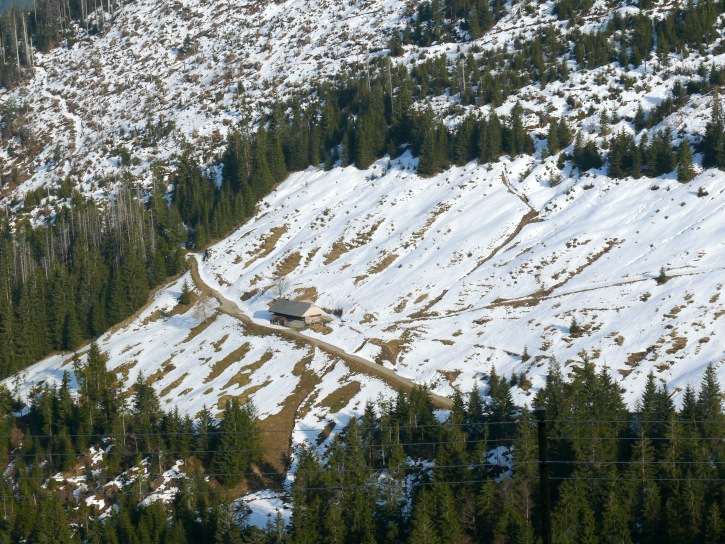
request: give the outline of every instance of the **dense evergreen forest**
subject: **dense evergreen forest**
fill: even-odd
[[[265,433],[281,430],[260,428],[253,407],[232,400],[225,405],[220,423],[205,409],[194,418],[160,410],[154,390],[141,374],[128,393],[122,393],[116,376],[106,371],[104,356],[93,344],[86,362],[73,361],[79,394],[71,394],[68,375],[58,388],[43,386],[30,393],[27,409],[5,389],[0,392],[0,463],[8,468],[0,480],[3,514],[0,520],[0,542],[117,542],[146,544],[198,542],[317,543],[535,543],[540,521],[536,430],[528,408],[513,405],[509,387],[525,376],[501,377],[491,370],[487,402],[477,389],[455,397],[454,407],[441,422],[432,408],[427,390],[421,387],[375,406],[369,403],[361,417],[352,419],[322,450],[306,444],[296,449],[296,475],[290,489],[274,483],[280,475],[263,461]],[[587,359],[567,367],[568,381],[555,361],[551,364],[545,387],[532,399],[532,406],[546,408],[552,487],[554,541],[558,543],[719,543],[725,536],[724,456],[722,392],[712,365],[705,372],[698,391],[688,386],[681,394],[681,409],[675,410],[671,393],[651,375],[634,412],[627,411],[620,389],[605,367],[598,371]],[[278,516],[261,529],[247,525],[247,505],[231,501],[243,491],[263,485],[277,490],[293,508],[289,525]],[[154,488],[154,478],[182,460],[186,474],[173,501],[140,503]],[[103,521],[84,498],[98,494],[117,506]],[[49,479],[60,471],[68,476],[86,475],[86,486],[71,494],[58,478]],[[118,476],[127,483],[122,488],[103,486]],[[93,465],[91,451],[106,451]],[[285,459],[287,454],[274,450],[266,453]]]
[[[33,228],[27,223],[13,230],[7,221],[0,226],[0,351],[0,379],[14,374],[54,350],[72,350],[84,340],[97,336],[132,313],[147,301],[150,288],[185,269],[182,246],[186,234],[178,214],[161,198],[151,197],[145,202],[138,189],[120,186],[102,209],[92,200],[84,200],[77,192],[47,225]]]
[[[391,100],[385,93],[385,83],[393,74],[384,71],[369,82],[364,78],[346,80],[339,86],[328,85],[320,88],[318,101],[305,107],[294,101],[286,110],[281,104],[260,121],[258,131],[239,130],[230,132],[222,158],[222,182],[219,186],[188,152],[182,156],[170,181],[173,185],[171,207],[163,197],[166,189],[159,181],[146,193],[128,186],[117,189],[103,208],[62,186],[72,198],[48,223],[35,229],[27,223],[13,230],[7,221],[0,226],[0,286],[4,303],[0,310],[0,378],[11,375],[55,350],[70,350],[133,313],[146,301],[150,289],[184,269],[182,243],[198,248],[229,233],[254,213],[256,203],[291,172],[313,165],[354,164],[361,169],[387,154],[394,156],[408,150],[419,157],[418,173],[427,176],[476,159],[483,163],[534,151],[534,141],[523,125],[521,106],[515,105],[509,117],[466,115],[455,131],[449,130],[428,110],[416,109],[411,89],[417,80],[405,70],[394,73],[402,91]],[[612,136],[607,161],[608,174],[612,177],[662,175],[676,168],[679,181],[686,182],[694,177],[692,149],[686,139],[673,149],[671,133],[664,131],[648,139],[645,134],[637,144],[632,136],[622,131]],[[564,119],[552,119],[547,134],[547,152],[564,156],[562,149],[570,149],[572,162],[582,171],[603,166],[602,156],[592,140],[585,141],[580,132],[575,139]],[[700,146],[706,166],[725,166],[725,117],[718,97],[713,98],[713,115]],[[674,109],[687,91],[676,85],[673,100],[663,102],[662,110]],[[42,192],[30,192],[25,198],[25,207],[41,204]]]
[[[693,153],[702,153],[704,167],[725,167],[725,116],[717,89],[725,83],[725,69],[703,63],[697,72],[681,71],[669,97],[649,111],[626,120],[634,130],[610,133],[610,126],[623,120],[593,108],[605,146],[572,129],[565,118],[546,114],[536,122],[547,132],[535,141],[519,102],[503,117],[491,112],[524,87],[568,80],[571,69],[590,70],[615,63],[624,68],[669,63],[668,54],[704,50],[714,37],[725,2],[702,0],[655,19],[644,13],[616,16],[593,33],[543,28],[536,38],[494,51],[475,50],[456,59],[432,55],[409,69],[381,55],[289,101],[266,104],[261,117],[230,131],[223,154],[221,183],[188,152],[181,156],[170,179],[170,203],[160,177],[149,190],[120,185],[103,205],[72,192],[68,181],[55,190],[66,202],[41,225],[0,223],[0,378],[11,376],[54,350],[71,350],[132,314],[147,301],[150,290],[185,269],[184,246],[198,249],[227,234],[254,213],[256,204],[290,173],[318,165],[367,168],[380,158],[412,153],[424,178],[476,159],[483,164],[522,154],[556,155],[561,169],[604,169],[611,178],[658,176],[675,171],[681,183],[694,178]],[[74,378],[67,374],[59,388],[40,387],[23,402],[4,389],[0,394],[0,467],[9,467],[0,478],[0,542],[117,542],[142,544],[199,542],[322,543],[533,543],[540,537],[535,433],[529,409],[513,405],[508,388],[522,377],[488,376],[490,403],[477,390],[455,397],[455,408],[439,423],[423,388],[365,410],[322,450],[301,446],[296,453],[297,475],[289,491],[276,483],[281,476],[263,463],[264,437],[252,406],[229,401],[219,422],[207,409],[193,418],[161,410],[154,390],[141,375],[128,393],[122,392],[117,376],[107,371],[103,354],[92,343],[86,364],[74,359]],[[567,367],[567,381],[555,362],[531,406],[547,408],[553,485],[555,543],[716,543],[725,540],[725,451],[720,443],[725,425],[720,387],[710,366],[697,390],[686,388],[678,411],[669,392],[651,376],[635,411],[628,411],[613,377],[587,361]],[[71,37],[74,20],[89,34],[104,30],[103,13],[113,13],[115,4],[92,6],[85,0],[37,0],[31,9],[11,8],[0,16],[0,85],[11,89],[34,68],[33,48],[44,51]],[[401,56],[404,44],[465,41],[479,37],[504,14],[504,2],[436,0],[421,3],[403,31],[390,36],[389,56]],[[245,505],[231,506],[233,496],[262,484],[279,490],[293,506],[290,525],[274,518],[264,529],[247,526]],[[712,116],[703,138],[689,141],[669,132],[651,130],[697,95],[712,94]],[[171,467],[182,459],[187,475],[173,504],[139,503],[154,487],[140,468],[154,465],[153,474]],[[103,522],[84,499],[121,473],[134,484],[108,496],[117,507]],[[554,14],[575,24],[592,4],[590,0],[558,0]],[[58,472],[88,474],[88,490],[74,494],[48,479]],[[2,139],[24,139],[18,111],[3,109]],[[428,99],[445,94],[458,97],[458,103],[435,111]],[[25,211],[43,204],[43,190],[25,195]],[[99,469],[90,466],[90,447],[106,451]],[[621,75],[620,87],[629,89],[635,81]],[[465,109],[473,105],[486,108],[486,114]]]

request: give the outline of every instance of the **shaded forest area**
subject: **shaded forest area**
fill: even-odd
[[[347,543],[465,543],[535,544],[540,523],[536,429],[528,409],[513,405],[509,380],[490,372],[487,402],[476,388],[467,395],[456,394],[453,408],[442,422],[435,414],[425,387],[365,407],[363,415],[352,420],[322,448],[300,444],[295,453],[296,477],[289,488],[280,487],[261,462],[265,431],[258,426],[252,405],[226,404],[219,424],[207,409],[192,419],[174,412],[163,413],[152,388],[141,375],[127,394],[122,393],[114,376],[106,371],[104,357],[93,345],[86,363],[74,362],[80,395],[70,396],[67,377],[58,388],[45,386],[31,393],[26,415],[16,415],[23,404],[4,389],[0,394],[0,462],[9,468],[0,479],[0,494],[6,511],[0,522],[0,542],[87,542],[161,544],[192,542],[290,544]],[[567,367],[571,381],[566,381],[558,364],[552,361],[544,388],[533,398],[533,407],[546,408],[552,488],[554,543],[602,542],[716,544],[725,539],[725,493],[725,451],[721,438],[725,429],[721,390],[712,365],[706,369],[698,391],[688,386],[682,393],[682,406],[676,411],[672,394],[651,375],[634,412],[626,409],[620,389],[605,367],[599,371],[586,359]],[[281,516],[271,517],[264,529],[248,525],[248,504],[232,500],[261,486],[274,489],[293,509],[288,525]],[[158,474],[182,461],[188,476],[179,480],[176,498],[170,502],[141,502],[155,487],[147,472]],[[46,486],[47,479],[61,471],[71,475],[86,474],[87,489],[68,494],[60,480]],[[98,493],[117,506],[103,521],[84,498]],[[90,445],[104,450],[101,464],[91,466]],[[128,485],[116,489],[101,488],[120,473]]]
[[[95,337],[130,315],[147,301],[151,288],[186,268],[182,246],[186,234],[178,214],[162,197],[151,196],[146,202],[137,188],[119,187],[103,208],[75,193],[69,205],[62,208],[50,223],[34,228],[27,223],[13,230],[7,221],[0,225],[0,371],[0,379],[12,375],[53,351],[75,349],[84,340]],[[157,194],[163,195],[164,190],[159,188]]]

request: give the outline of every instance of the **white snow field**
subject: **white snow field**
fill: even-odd
[[[725,362],[724,301],[719,298],[725,278],[725,173],[707,171],[687,185],[672,179],[615,181],[595,173],[551,188],[539,181],[547,165],[531,168],[530,160],[504,161],[489,168],[471,164],[425,180],[411,173],[412,161],[405,159],[379,162],[364,173],[353,168],[296,173],[265,200],[257,217],[212,249],[210,259],[202,265],[202,277],[261,323],[268,319],[267,307],[275,293],[272,278],[284,267],[292,295],[314,295],[321,308],[342,308],[343,316],[332,324],[324,340],[388,366],[443,395],[475,387],[494,365],[499,375],[526,372],[535,386],[528,392],[518,390],[517,401],[522,402],[540,386],[551,356],[565,366],[580,364],[583,355],[608,368],[627,390],[626,399],[633,404],[650,370],[676,391],[687,383],[697,384],[705,364]],[[573,317],[583,330],[577,338],[569,330]],[[671,279],[660,285],[656,280],[663,266]],[[710,194],[697,197],[699,186]],[[521,360],[525,349],[531,359]]]

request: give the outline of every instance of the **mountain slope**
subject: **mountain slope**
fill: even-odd
[[[557,60],[571,71],[546,83],[527,83],[494,105],[464,104],[458,82],[411,107],[433,111],[453,130],[467,111],[505,115],[519,102],[527,129],[536,137],[534,154],[487,165],[467,164],[426,180],[415,175],[416,161],[408,154],[391,161],[384,158],[367,171],[339,167],[295,174],[263,202],[252,220],[213,249],[201,272],[206,282],[237,302],[252,318],[264,321],[274,276],[285,274],[298,295],[317,296],[320,306],[343,309],[343,317],[324,338],[348,351],[381,362],[444,395],[482,383],[493,365],[503,374],[527,372],[535,391],[550,356],[569,366],[584,354],[613,368],[633,399],[644,376],[652,369],[674,388],[696,379],[704,363],[722,359],[723,341],[718,332],[722,270],[722,172],[707,169],[687,185],[676,183],[673,173],[651,179],[610,179],[604,169],[582,174],[571,161],[572,146],[557,156],[548,156],[545,132],[550,120],[563,117],[574,132],[605,150],[612,135],[624,130],[638,138],[670,128],[675,146],[685,139],[698,142],[711,112],[711,96],[695,88],[672,113],[655,116],[677,84],[706,82],[698,71],[707,63],[715,69],[723,63],[722,28],[716,26],[716,37],[707,48],[684,57],[668,52],[642,65],[610,63],[585,69],[569,52]],[[229,128],[252,121],[281,98],[306,93],[319,81],[353,68],[364,71],[385,55],[390,30],[414,21],[416,4],[385,0],[354,4],[290,0],[280,3],[177,2],[172,4],[143,0],[118,8],[97,36],[77,28],[77,40],[38,57],[31,80],[1,98],[21,110],[33,147],[15,137],[6,142],[4,167],[18,178],[4,189],[18,214],[25,191],[37,188],[49,197],[29,213],[44,217],[68,198],[50,190],[67,177],[75,189],[102,200],[112,180],[148,181],[154,171],[168,173],[182,150],[189,149],[218,174],[217,156]],[[563,45],[576,51],[575,31],[600,31],[615,14],[647,13],[661,19],[670,9],[595,4],[578,30],[554,15],[558,4],[508,4],[493,27],[478,40],[470,40],[460,25],[454,25],[458,42],[405,46],[393,63],[410,67],[440,58],[453,80],[465,57],[490,66],[494,77],[503,71],[497,62],[550,27],[561,33]],[[125,329],[105,335],[113,367],[132,362],[122,351],[131,344],[119,338],[141,330]],[[154,374],[171,355],[174,343],[144,347],[148,374]],[[657,120],[647,130],[632,130],[638,106]],[[194,388],[193,398],[178,400],[191,412],[208,400]],[[28,375],[44,369],[59,374],[60,357],[42,363]],[[180,369],[157,383],[159,392],[184,375]],[[144,330],[144,336],[159,338],[172,332],[160,324],[157,331]],[[230,333],[221,319],[212,342]],[[654,279],[663,268],[672,279],[660,286]],[[197,323],[181,320],[174,328],[190,331]],[[206,355],[211,365],[222,351]],[[520,389],[518,401],[530,395]]]

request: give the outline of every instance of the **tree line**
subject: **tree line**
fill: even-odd
[[[141,373],[128,391],[124,391],[119,376],[106,368],[107,357],[93,343],[84,362],[77,355],[73,360],[73,377],[66,371],[59,387],[41,385],[30,391],[26,402],[22,402],[4,388],[0,388],[0,464],[4,471],[0,481],[0,497],[4,512],[0,519],[0,542],[121,542],[125,543],[168,542],[155,539],[155,535],[178,532],[193,542],[198,531],[216,531],[222,496],[215,497],[210,491],[219,486],[233,487],[245,480],[251,466],[261,460],[262,448],[256,413],[252,404],[241,404],[234,398],[225,404],[220,422],[206,407],[193,419],[179,414],[178,410],[163,411],[153,388]],[[144,459],[150,458],[153,469],[149,471],[158,475],[173,466],[177,459],[184,460],[188,477],[177,499],[177,516],[188,514],[185,528],[166,530],[167,513],[163,509],[139,508],[139,502],[152,490],[153,480],[145,477]],[[100,493],[104,485],[123,474],[137,475],[130,495],[127,488],[106,493],[116,500],[120,510],[104,523],[82,498]],[[86,474],[87,491],[80,491],[79,499],[44,484],[57,472]],[[90,448],[103,452],[101,463],[93,464]],[[155,520],[150,536],[145,521],[149,518]],[[221,475],[210,483],[203,475],[208,473]]]
[[[160,182],[147,200],[137,187],[119,186],[102,208],[92,199],[85,199],[76,192],[66,206],[61,207],[50,222],[34,227],[27,222],[12,226],[7,220],[0,224],[0,371],[0,378],[10,376],[54,351],[75,349],[85,340],[98,336],[110,326],[129,316],[146,302],[151,288],[185,269],[182,245],[186,235],[178,213],[166,204]]]
[[[85,542],[180,543],[197,541],[279,543],[532,543],[538,539],[540,522],[536,433],[529,408],[513,404],[511,385],[525,382],[520,375],[507,379],[490,370],[485,398],[477,387],[465,395],[456,392],[452,408],[443,421],[436,415],[424,386],[376,404],[368,403],[360,417],[355,417],[321,449],[301,444],[295,455],[295,478],[287,499],[293,511],[289,525],[274,517],[263,529],[247,524],[247,509],[231,501],[236,487],[259,461],[260,437],[253,409],[230,400],[219,423],[205,410],[194,419],[160,411],[152,388],[140,376],[126,400],[119,393],[116,377],[105,370],[103,356],[94,345],[86,363],[75,362],[78,396],[70,396],[67,377],[59,388],[42,387],[31,393],[27,415],[17,416],[18,401],[5,390],[0,396],[3,467],[13,461],[0,487],[7,514],[1,521],[0,542],[26,538],[28,542]],[[650,373],[635,410],[627,409],[621,389],[608,370],[585,359],[567,367],[568,380],[555,360],[551,363],[544,387],[533,397],[532,408],[546,408],[552,488],[554,542],[716,543],[725,538],[724,498],[721,482],[725,477],[725,452],[720,439],[725,426],[721,388],[712,365],[707,366],[698,390],[688,386],[681,392],[681,408],[674,407],[673,394]],[[116,508],[104,522],[80,500],[40,485],[49,475],[75,466],[93,444],[102,444],[107,453],[93,483],[99,485],[123,470],[139,465],[143,454],[162,470],[182,458],[189,474],[172,504],[139,502],[150,491],[147,482],[115,497]],[[63,461],[60,452],[72,452],[71,461]],[[65,540],[42,540],[54,534]]]

